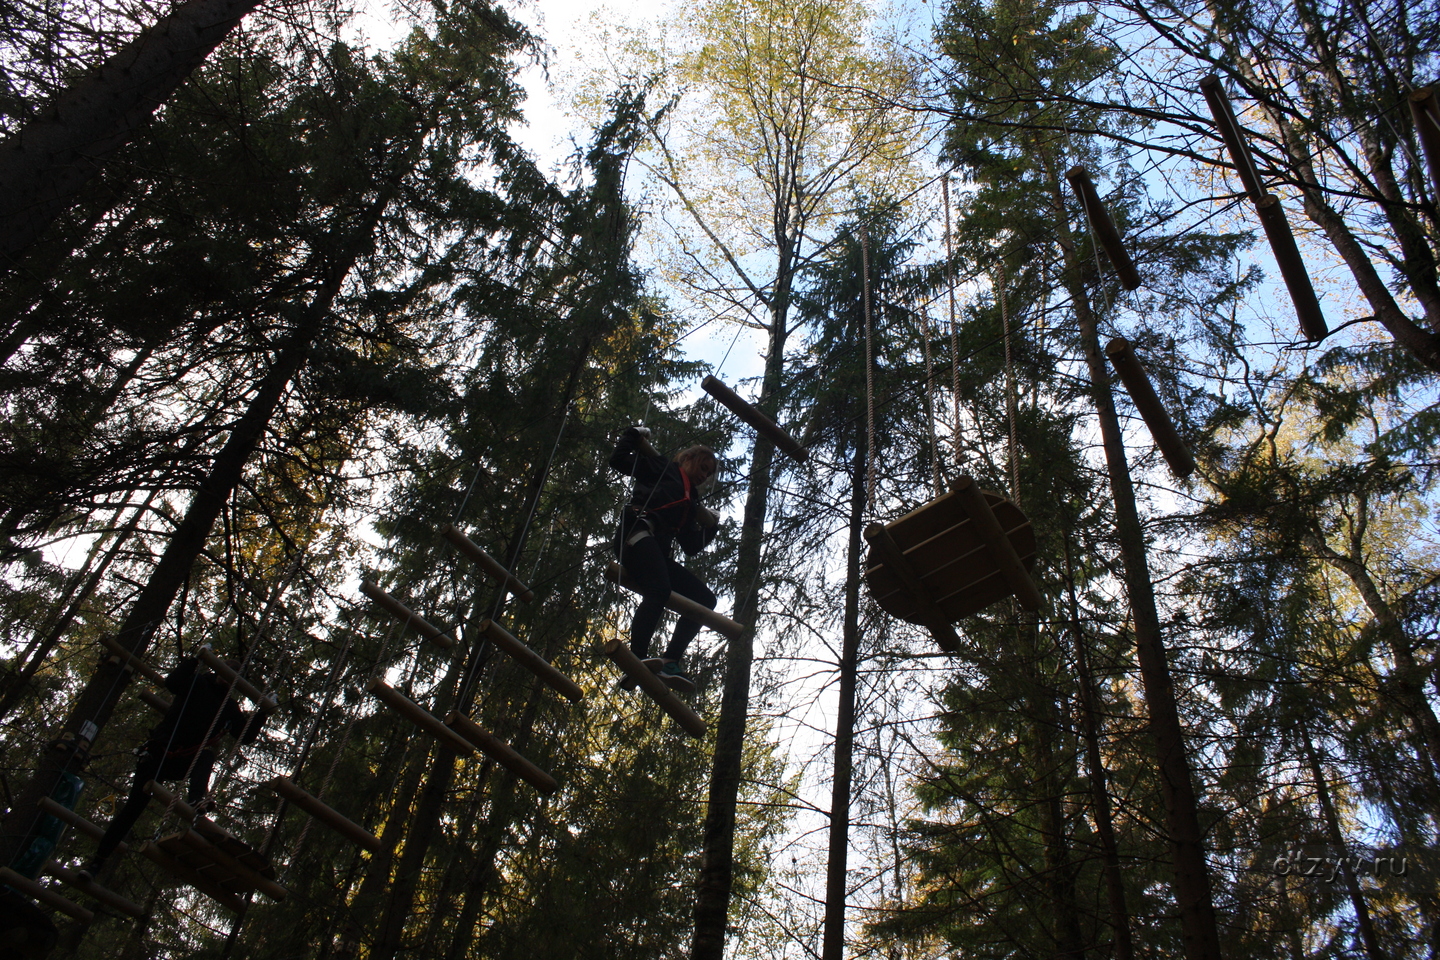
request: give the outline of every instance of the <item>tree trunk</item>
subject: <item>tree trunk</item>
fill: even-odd
[[[258,0],[192,0],[180,5],[113,55],[96,70],[83,76],[49,103],[42,113],[0,144],[0,270],[8,270],[52,222],[73,202],[77,193],[113,153],[130,141],[156,110],[258,4]]]
[[[865,480],[866,458],[865,441],[857,435],[856,448],[851,467],[852,494],[850,507],[841,655],[839,665],[839,700],[837,711],[828,849],[824,929],[821,960],[842,960],[845,946],[845,918],[848,889],[847,871],[856,694],[860,637],[859,612],[863,513],[865,505]]]

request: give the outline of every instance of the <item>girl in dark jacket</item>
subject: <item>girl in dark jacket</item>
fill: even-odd
[[[700,505],[699,488],[717,474],[717,460],[711,448],[696,445],[683,451],[672,461],[656,454],[647,442],[649,430],[631,426],[621,436],[609,462],[611,468],[634,479],[634,491],[622,515],[614,546],[621,565],[641,588],[641,601],[631,626],[631,649],[640,660],[647,660],[652,638],[672,590],[712,610],[718,601],[714,593],[671,556],[677,540],[688,557],[700,553],[714,538],[717,526],[716,517]],[[673,689],[691,692],[696,687],[682,672],[679,662],[700,628],[700,622],[681,616],[661,659],[647,662]]]

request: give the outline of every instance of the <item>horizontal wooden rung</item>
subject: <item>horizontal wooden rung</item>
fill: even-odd
[[[45,865],[45,872],[96,900],[110,907],[137,919],[145,916],[144,909],[128,899],[96,883],[93,878],[89,878],[50,859]]]
[[[508,592],[525,602],[531,602],[534,598],[534,592],[511,573],[497,560],[453,525],[446,525],[441,531],[442,535],[459,550],[478,565]]]
[[[744,626],[692,600],[672,591],[666,605],[670,610],[699,622],[729,639],[737,639],[745,630]],[[636,593],[640,592],[639,586],[621,567],[618,563],[611,561],[607,566],[605,573],[606,579]]]
[[[373,583],[368,581],[362,581],[361,591],[389,613],[398,621],[413,628],[425,638],[448,650],[457,644],[454,638],[430,623]]]
[[[107,634],[101,634],[98,641],[108,650],[124,669],[140,673],[155,683],[163,686],[165,678],[163,674],[133,654],[111,636]]]
[[[154,710],[162,714],[168,713],[172,703],[169,699],[150,690],[140,689],[137,693],[138,698]]]
[[[278,794],[304,812],[328,826],[347,839],[371,853],[379,852],[382,845],[378,838],[315,797],[286,777],[278,776],[269,781],[269,785]]]
[[[94,922],[93,912],[75,903],[49,887],[22,875],[8,867],[0,867],[0,880],[22,894],[85,923]]]
[[[558,670],[549,662],[494,621],[487,618],[479,627],[495,645],[510,654],[515,660],[538,676],[543,681],[572,702],[579,702],[583,697],[583,690],[573,681]]]
[[[1128,340],[1117,337],[1111,340],[1105,350],[1134,404],[1148,428],[1155,443],[1175,475],[1183,479],[1195,470],[1195,460],[1176,430],[1172,419],[1157,395],[1149,378]]]
[[[41,810],[71,826],[88,837],[97,841],[103,837],[104,830],[100,827],[69,808],[65,807],[48,796],[40,800],[38,805]],[[117,848],[121,852],[128,850],[128,845],[122,841]]]
[[[198,657],[224,681],[238,690],[263,710],[272,712],[278,709],[278,704],[271,696],[261,691],[245,678],[240,676],[206,644],[198,649]]]
[[[805,462],[808,457],[807,449],[769,417],[737,394],[714,376],[706,376],[702,381],[702,388],[746,423],[771,440],[779,448],[798,462]]]
[[[454,711],[447,719],[447,724],[477,748],[545,794],[553,794],[558,788],[558,784],[554,777],[539,768],[504,742],[463,714]]]
[[[475,752],[474,745],[449,727],[438,717],[423,708],[380,679],[373,679],[367,688],[373,695],[402,716],[434,737],[451,746],[464,756]]]
[[[703,739],[707,731],[706,723],[689,706],[679,699],[662,679],[643,665],[639,658],[618,638],[607,643],[603,648],[607,656],[690,735],[697,739]]]
[[[1141,278],[1132,259],[1126,250],[1119,231],[1099,196],[1094,184],[1085,168],[1077,165],[1066,172],[1066,177],[1083,206],[1094,233],[1120,279],[1123,287],[1128,290],[1134,290],[1141,286]]]

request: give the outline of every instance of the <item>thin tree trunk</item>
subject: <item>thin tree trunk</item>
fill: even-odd
[[[865,505],[865,442],[857,432],[856,447],[851,466],[852,491],[850,508],[841,655],[839,665],[839,701],[837,709],[827,867],[825,914],[821,960],[842,960],[846,943],[845,920],[848,885],[847,874],[856,697],[860,635],[859,612],[863,513]]]
[[[259,0],[192,0],[181,5],[118,51],[96,70],[85,75],[60,94],[38,116],[0,144],[0,270],[8,270],[56,218],[73,202],[77,193],[115,151],[127,144],[159,108],[257,4]]]

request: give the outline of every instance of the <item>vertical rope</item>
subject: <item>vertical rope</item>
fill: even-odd
[[[1017,393],[1012,358],[1012,349],[1006,292],[1006,275],[1003,260],[998,264],[998,289],[1004,339],[1004,350],[1006,374],[1007,408],[1009,435],[1009,454],[1012,498],[1017,507],[1021,505],[1021,500],[1016,419],[1017,419]]]
[[[956,307],[953,272],[953,255],[948,174],[941,179],[944,214],[944,235],[946,254],[945,274],[948,296],[949,324],[952,364],[952,386],[953,408],[952,442],[957,466],[964,465],[960,449],[960,385],[958,339],[956,320]]]
[[[935,377],[930,340],[931,330],[928,315],[928,307],[922,305],[919,311],[926,369],[926,409],[932,458],[932,475],[935,498],[940,497],[943,493],[940,468],[940,459],[936,426],[936,416]]]
[[[867,437],[867,502],[873,504],[875,500],[875,489],[877,452],[875,446],[875,425],[873,359],[873,328],[871,316],[871,292],[870,285],[868,232],[862,223],[859,228],[862,258],[863,311],[865,328],[866,360]]]

